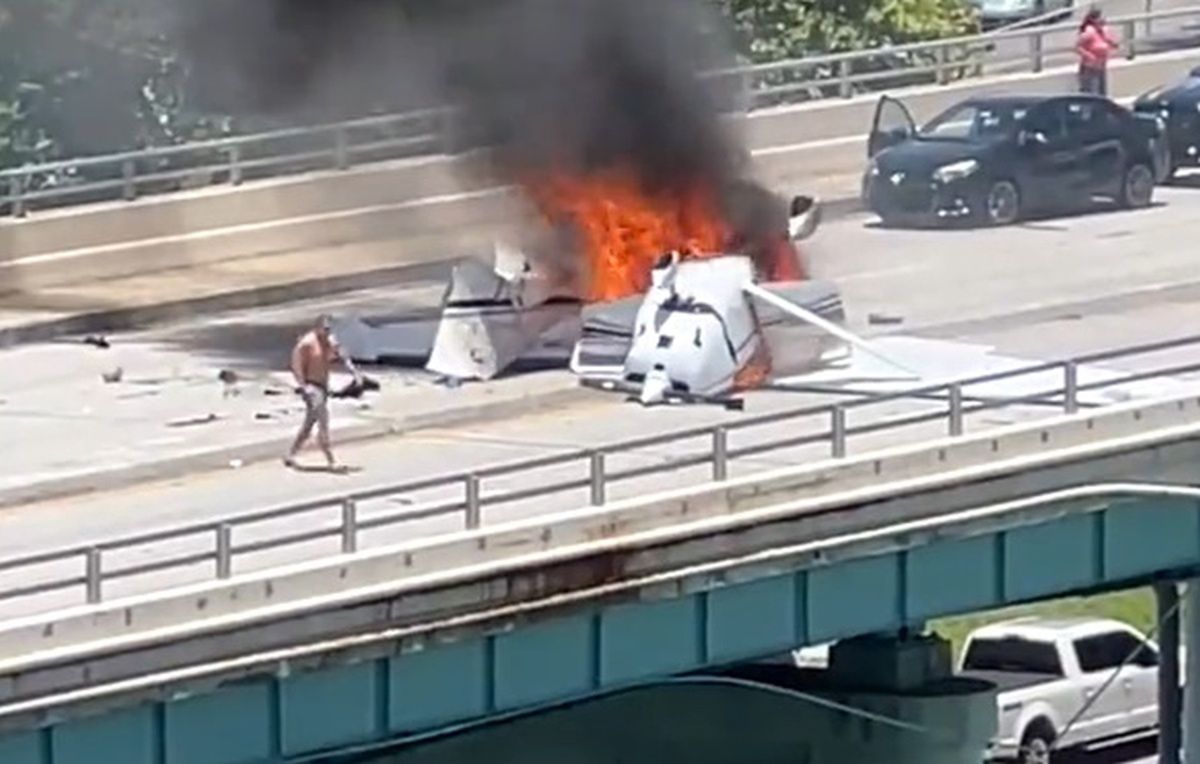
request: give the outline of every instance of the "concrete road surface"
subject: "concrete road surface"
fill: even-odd
[[[878,311],[905,319],[899,330],[989,344],[1012,356],[1047,358],[1195,332],[1200,276],[1193,243],[1200,234],[1200,189],[1164,190],[1161,206],[1138,212],[1109,212],[982,231],[891,231],[859,216],[830,224],[808,248],[815,274],[841,283],[855,325],[869,332],[867,316]],[[475,426],[430,430],[343,448],[342,457],[363,469],[352,476],[289,473],[271,462],[6,510],[0,513],[0,558],[218,518],[277,503],[459,471],[510,460],[600,446],[638,435],[734,420],[742,416],[711,407],[677,407],[645,410],[600,394],[560,410]],[[148,458],[163,447],[152,438],[212,438],[188,427],[173,431],[162,423],[166,407],[142,413],[130,405],[128,419],[112,419],[104,384],[92,373],[80,375],[58,356],[94,353],[90,348],[63,345],[24,348],[6,353],[5,405],[39,424],[22,428],[20,447],[5,451],[8,464],[35,464],[42,452],[81,462],[104,458],[102,439]],[[271,373],[281,362],[279,345],[314,306],[295,306],[275,311],[206,320],[114,340],[145,364],[138,372],[150,376],[156,363],[231,364],[247,375]],[[115,570],[162,557],[212,548],[211,533],[177,542],[160,543],[104,556],[106,569]],[[235,546],[287,532],[336,527],[339,515],[331,509],[235,531]],[[107,584],[106,597],[212,576],[211,562]],[[361,543],[368,546],[462,528],[463,517],[458,514],[367,532]],[[338,551],[336,538],[238,557],[236,569],[243,571]],[[586,489],[574,494],[487,507],[485,523],[586,504]],[[360,507],[364,520],[459,496],[458,490],[404,492]],[[610,489],[611,499],[708,479],[706,467],[619,483]],[[81,558],[0,576],[0,590],[81,574]],[[809,446],[738,461],[733,474],[822,458],[825,446]],[[0,614],[11,615],[79,603],[83,590],[77,588],[0,604]],[[819,398],[782,392],[761,392],[746,399],[751,414],[801,406]],[[826,428],[825,421],[780,424],[736,437],[732,446]],[[659,446],[610,460],[610,471],[653,464],[679,456],[680,449]],[[929,426],[852,439],[852,451],[941,433]],[[874,421],[944,404],[896,401],[863,415]],[[1025,409],[970,418],[970,430],[1045,413]],[[587,465],[576,463],[545,470],[544,480],[583,478]],[[485,496],[529,485],[498,477],[484,482]],[[1156,367],[1181,357],[1168,355],[1139,360],[1128,368]],[[414,285],[398,299],[427,299],[431,285]],[[219,397],[220,391],[207,380],[195,395]],[[379,307],[379,293],[350,298]],[[513,382],[525,384],[564,373],[548,372]],[[60,412],[92,405],[93,411],[66,418]],[[683,448],[699,453],[709,444],[699,439]],[[259,346],[256,330],[276,338]],[[277,425],[294,426],[294,413]]]

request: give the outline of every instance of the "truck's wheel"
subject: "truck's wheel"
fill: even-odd
[[[1052,760],[1052,748],[1054,736],[1048,725],[1035,724],[1026,733],[1021,743],[1021,747],[1018,761],[1022,764],[1050,764]]]

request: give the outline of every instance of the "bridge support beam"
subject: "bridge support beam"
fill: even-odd
[[[1185,672],[1183,694],[1183,702],[1185,718],[1184,731],[1184,761],[1188,764],[1197,764],[1200,760],[1200,578],[1187,582],[1182,610],[1184,644],[1189,658],[1184,663]]]
[[[996,733],[995,690],[990,684],[953,677],[950,643],[934,636],[911,635],[907,631],[898,636],[876,635],[849,639],[835,644],[830,652],[830,666],[825,674],[828,685],[812,691],[814,696],[826,695],[847,704],[836,716],[848,713],[861,717],[854,726],[831,721],[831,734],[824,736],[814,732],[812,740],[824,739],[828,758],[816,757],[817,761],[887,761],[899,764],[976,764],[983,756],[989,740]],[[871,726],[872,732],[859,738],[855,732]]]
[[[1159,635],[1160,658],[1158,670],[1158,702],[1160,723],[1159,764],[1180,764],[1181,734],[1182,720],[1179,687],[1180,624],[1179,611],[1180,600],[1177,587],[1174,581],[1155,585]]]

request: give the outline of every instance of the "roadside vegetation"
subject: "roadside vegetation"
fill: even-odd
[[[973,630],[994,622],[1029,616],[1056,617],[1078,617],[1111,618],[1125,622],[1146,634],[1154,627],[1156,607],[1152,590],[1147,588],[1090,597],[1071,598],[935,621],[930,624],[931,630],[952,642],[957,657],[967,635]]]

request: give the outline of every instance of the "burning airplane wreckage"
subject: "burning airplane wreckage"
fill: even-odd
[[[452,381],[489,380],[516,366],[568,364],[584,383],[635,393],[644,405],[674,400],[718,400],[735,391],[755,387],[782,373],[794,373],[817,366],[829,354],[861,341],[840,327],[844,315],[839,293],[832,283],[802,279],[764,280],[763,268],[749,254],[665,251],[648,268],[649,284],[644,291],[610,300],[602,277],[592,272],[590,289],[579,289],[554,266],[556,258],[540,258],[504,245],[496,245],[492,264],[467,258],[454,266],[438,320],[366,320],[356,317],[337,317],[332,328],[344,351],[360,363],[425,363],[425,369]],[[774,244],[774,256],[796,263],[770,270],[792,276],[802,274],[794,244],[811,236],[820,223],[821,205],[810,197],[795,197],[786,231]]]
[[[773,241],[768,258],[720,251],[666,251],[641,272],[624,260],[631,252],[621,251],[616,286],[593,271],[586,289],[561,270],[562,257],[539,257],[505,245],[495,245],[492,263],[466,258],[455,265],[437,318],[365,319],[348,315],[334,318],[334,332],[345,353],[363,363],[419,365],[449,381],[489,380],[515,368],[567,366],[587,385],[623,392],[647,405],[669,402],[717,403],[741,409],[740,392],[772,384],[778,389],[862,395],[887,394],[1038,365],[1033,361],[994,354],[990,346],[898,335],[864,339],[845,328],[845,309],[835,283],[805,278],[795,244],[812,236],[820,223],[820,204],[810,197],[794,198],[785,236]],[[1080,404],[1089,405],[1170,394],[1193,386],[1182,380],[1122,383],[1123,372],[1085,365],[1077,370],[1080,384],[1105,383],[1104,389],[1080,393]],[[1060,382],[1051,369],[971,386],[971,395],[980,400],[1014,398],[1049,389]],[[591,254],[613,255],[611,248],[598,247]]]

